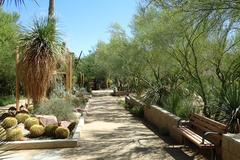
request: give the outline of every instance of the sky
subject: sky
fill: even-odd
[[[129,26],[133,16],[136,12],[139,0],[56,0],[55,13],[57,20],[58,26],[58,30],[62,33],[62,38],[66,43],[68,48],[77,55],[83,50],[84,55],[88,54],[88,51],[93,49],[99,40],[108,41],[110,36],[109,31],[111,25],[116,22],[121,25],[128,35],[132,34],[131,33]],[[37,0],[38,5],[32,1],[26,0],[25,2],[25,6],[21,6],[15,7],[14,3],[12,4],[7,4],[4,6],[4,10],[9,12],[14,11],[18,12],[20,15],[19,23],[24,26],[31,26],[33,20],[39,17],[46,17],[48,12],[48,0]]]

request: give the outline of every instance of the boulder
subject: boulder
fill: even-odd
[[[36,116],[39,120],[41,125],[45,126],[44,127],[51,124],[52,125],[58,125],[58,121],[56,117],[57,116],[51,115],[36,115]]]
[[[68,127],[71,123],[72,122],[66,121],[61,121],[60,124],[61,127],[68,128]]]

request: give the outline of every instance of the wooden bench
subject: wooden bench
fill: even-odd
[[[198,147],[202,149],[211,149],[212,153],[212,159],[216,159],[216,148],[220,146],[221,146],[222,138],[222,134],[226,133],[227,131],[227,126],[223,124],[203,116],[201,116],[197,114],[192,114],[190,117],[189,121],[179,120],[178,123],[177,129],[181,134],[183,136],[183,140],[187,139],[193,143]]]

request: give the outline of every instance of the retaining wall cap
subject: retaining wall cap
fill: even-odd
[[[224,135],[225,138],[231,139],[240,143],[240,134],[236,134],[229,133],[225,134]]]

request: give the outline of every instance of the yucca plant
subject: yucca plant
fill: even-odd
[[[27,93],[33,100],[34,105],[37,106],[41,100],[46,94],[46,92],[50,85],[51,81],[53,77],[53,72],[56,70],[57,56],[62,53],[61,51],[60,40],[59,35],[55,27],[55,23],[45,19],[41,19],[39,20],[35,20],[32,28],[24,30],[23,34],[21,36],[21,47],[23,54],[19,63],[20,67],[20,72],[18,73],[22,80]]]
[[[229,132],[235,133],[239,133],[240,131],[240,82],[232,82],[226,89],[224,94],[223,95],[223,99],[224,103],[222,107],[222,118],[227,122],[228,126]]]

